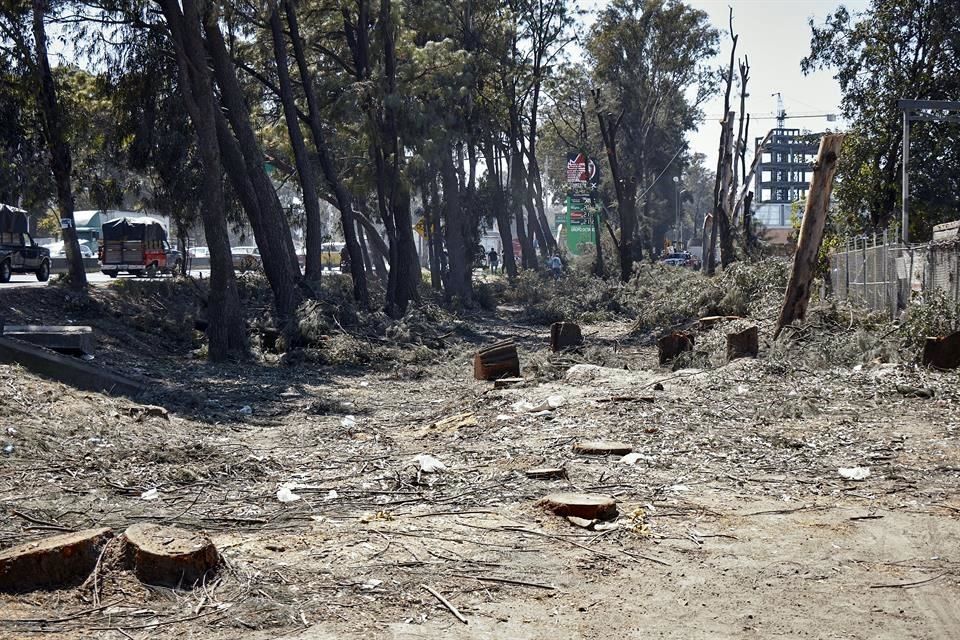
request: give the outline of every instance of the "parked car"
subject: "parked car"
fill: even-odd
[[[47,246],[50,252],[50,256],[54,258],[66,258],[65,242],[55,242]],[[86,259],[95,258],[96,256],[92,249],[86,243],[80,243],[79,245],[82,258]]]
[[[234,268],[242,271],[260,270],[262,267],[262,260],[259,250],[256,246],[241,246],[237,247],[232,247],[231,251]]]
[[[40,282],[48,280],[50,272],[50,251],[45,247],[41,247],[35,242],[27,231],[27,219],[25,211],[4,205],[0,205],[0,282],[9,282],[13,273],[34,273]]]
[[[188,256],[192,258],[209,258],[210,256],[208,247],[202,246],[192,247],[188,249]]]
[[[155,220],[147,217],[126,217],[105,222],[102,226],[103,247],[101,253],[101,271],[113,279],[122,271],[139,276],[154,276],[161,272],[176,273],[182,264],[182,255],[168,244],[165,228]]]

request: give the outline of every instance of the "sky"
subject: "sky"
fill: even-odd
[[[731,43],[728,30],[729,7],[733,7],[734,29],[739,36],[736,56],[747,55],[751,66],[748,87],[747,111],[751,114],[750,140],[762,136],[775,125],[776,97],[771,95],[780,92],[788,115],[839,114],[840,90],[831,70],[819,71],[805,77],[800,68],[800,61],[809,53],[810,37],[809,18],[813,17],[818,25],[842,3],[853,13],[865,10],[869,0],[685,0],[687,4],[706,12],[714,26],[722,30],[720,53],[710,63],[714,66],[726,66],[729,62]],[[716,163],[723,106],[722,93],[706,104],[703,110],[706,117],[697,130],[688,136],[692,151],[706,154],[709,166]],[[829,122],[824,118],[799,118],[786,121],[786,126],[814,131],[842,128],[843,121]],[[604,6],[606,0],[580,0],[578,4],[584,10],[593,11]],[[739,96],[731,95],[731,103],[739,106]]]

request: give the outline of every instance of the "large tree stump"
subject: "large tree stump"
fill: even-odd
[[[114,535],[109,528],[99,528],[57,535],[11,548],[0,552],[0,592],[11,593],[21,593],[39,589],[53,589],[71,587],[82,583],[94,569],[103,548]]]
[[[558,493],[546,496],[540,501],[540,505],[559,516],[571,516],[588,520],[601,519],[608,519],[617,515],[616,501],[612,497],[591,494],[571,493]]]
[[[207,574],[215,571],[219,563],[219,554],[212,542],[204,535],[177,528],[147,523],[138,523],[128,528],[124,534],[127,544],[127,561],[138,579],[147,584],[176,587],[191,588]]]
[[[727,355],[728,362],[743,357],[757,357],[759,347],[758,334],[758,327],[755,325],[738,332],[729,333],[726,335]]]
[[[806,205],[802,220],[793,267],[786,291],[784,301],[777,324],[774,339],[778,337],[783,328],[796,320],[802,320],[805,316],[809,300],[810,286],[814,277],[825,226],[833,183],[844,136],[843,134],[827,134],[822,138],[817,158],[813,166],[813,174],[807,194]]]
[[[493,345],[477,352],[474,359],[474,377],[479,380],[494,380],[504,377],[518,377],[520,373],[519,359],[516,346],[512,340],[508,340]]]
[[[578,324],[570,322],[558,322],[551,325],[550,344],[551,350],[555,352],[566,348],[580,346],[583,342],[583,338],[580,326]]]
[[[923,365],[941,369],[954,369],[960,367],[960,331],[944,337],[928,337],[925,342],[922,357]]]
[[[673,360],[681,353],[693,350],[694,343],[694,339],[691,334],[680,332],[673,332],[660,338],[657,343],[659,356],[659,361],[661,365],[669,363]]]

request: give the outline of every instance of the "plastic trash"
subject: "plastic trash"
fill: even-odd
[[[287,485],[282,485],[276,494],[277,499],[282,503],[287,503],[297,501],[302,497],[292,492],[291,487]]]
[[[247,405],[244,405],[239,411],[240,414],[245,415],[251,415],[253,414],[253,410],[251,406]]]
[[[414,463],[418,465],[421,471],[425,473],[434,473],[446,471],[447,467],[438,459],[428,454],[420,454],[414,458]]]
[[[9,435],[15,435],[17,434],[17,430],[13,427],[7,427],[6,430],[6,434]]]
[[[13,453],[15,449],[13,444],[7,444],[2,448],[3,453],[9,455]]]
[[[325,495],[325,500],[328,500],[327,501],[336,499],[339,497],[337,491],[335,490],[330,490],[326,496]]]
[[[866,479],[871,475],[870,468],[866,467],[852,467],[850,468],[839,468],[838,471],[839,475],[844,478],[849,480],[860,481]]]
[[[355,416],[351,415],[347,415],[341,419],[341,427],[348,429],[352,429],[356,427],[357,423]]]
[[[634,465],[644,457],[642,454],[634,452],[624,455],[619,461],[628,465]]]
[[[155,488],[153,488],[148,490],[141,493],[140,498],[146,500],[153,500],[158,498],[159,496],[158,490]]]

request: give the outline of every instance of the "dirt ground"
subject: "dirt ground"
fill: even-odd
[[[188,358],[189,339],[167,352],[146,324],[119,337],[101,330],[100,364],[155,380],[154,392],[138,401],[69,389],[10,365],[0,365],[0,440],[13,451],[0,454],[0,549],[64,530],[155,521],[209,533],[225,560],[217,577],[189,592],[147,586],[106,562],[96,583],[62,591],[0,596],[0,638],[298,638],[571,638],[603,636],[657,638],[960,638],[960,376],[900,363],[813,370],[762,355],[702,369],[662,369],[649,342],[631,334],[629,321],[585,326],[586,346],[578,352],[549,354],[546,327],[523,324],[509,307],[497,314],[463,319],[435,356],[372,367],[284,365],[261,362],[217,366]],[[621,512],[614,524],[586,530],[538,507],[540,498],[558,490],[613,495]],[[471,354],[479,345],[507,337],[517,339],[526,382],[517,388],[498,389],[472,378]],[[575,455],[573,445],[585,439],[623,440],[640,456],[632,466],[616,456]],[[523,471],[547,465],[563,466],[566,479],[530,480]],[[431,454],[447,467],[441,473],[421,473],[414,457]],[[837,471],[849,467],[869,467],[866,480],[846,480]],[[162,405],[169,415],[144,415],[141,404]],[[464,624],[426,588],[441,594],[468,622]],[[1,302],[22,310],[27,306],[17,293]],[[301,497],[291,503],[277,500],[282,487]],[[553,395],[555,410],[530,411]]]

